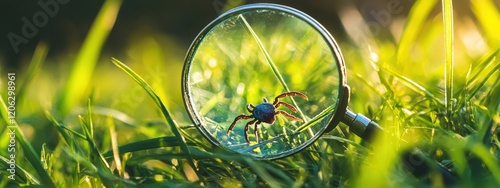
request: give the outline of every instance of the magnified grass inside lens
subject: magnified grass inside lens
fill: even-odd
[[[187,90],[190,104],[200,125],[200,129],[210,140],[218,145],[237,152],[261,158],[276,158],[307,146],[317,138],[324,130],[332,118],[339,93],[339,73],[336,56],[322,34],[309,23],[302,19],[287,13],[275,10],[257,10],[253,9],[239,14],[233,14],[224,18],[207,31],[193,48],[187,78]],[[277,110],[282,110],[303,120],[303,122],[293,120],[282,115],[276,115],[276,120],[273,124],[261,123],[258,129],[259,142],[257,142],[254,132],[254,125],[249,126],[248,134],[250,143],[245,140],[244,126],[254,118],[239,120],[229,134],[225,134],[232,123],[240,114],[253,115],[247,109],[247,104],[257,105],[264,102],[263,97],[272,103],[277,95],[291,91],[297,91],[307,95],[308,101],[296,96],[283,97],[279,100],[290,104],[297,108],[297,113],[282,105]]]

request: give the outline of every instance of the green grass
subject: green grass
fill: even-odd
[[[332,131],[321,136],[314,145],[290,157],[271,161],[260,160],[238,155],[212,146],[194,126],[186,112],[179,89],[183,58],[187,47],[179,49],[177,43],[158,33],[150,33],[149,37],[134,39],[129,58],[120,60],[109,57],[100,57],[100,50],[110,28],[103,28],[102,19],[115,17],[121,1],[110,1],[104,4],[85,43],[71,67],[43,63],[55,60],[46,59],[50,44],[40,43],[35,50],[29,66],[17,72],[17,110],[16,137],[18,145],[16,152],[16,182],[6,179],[9,155],[6,149],[8,137],[0,136],[0,187],[41,185],[45,187],[98,187],[173,186],[194,187],[198,186],[223,187],[320,187],[337,186],[362,187],[441,186],[441,177],[434,173],[427,177],[429,182],[417,180],[403,168],[398,159],[404,149],[417,146],[432,158],[450,167],[460,178],[460,185],[494,187],[500,184],[500,79],[498,10],[490,0],[470,1],[470,6],[477,23],[466,22],[454,15],[452,1],[419,1],[414,4],[407,18],[400,38],[393,41],[380,40],[376,35],[366,35],[367,43],[352,43],[345,39],[338,39],[346,60],[348,83],[351,88],[350,109],[363,114],[378,122],[390,135],[378,137],[370,146],[350,132],[348,127],[342,124]],[[249,44],[234,48],[223,46],[206,46],[207,54],[215,53],[220,49],[222,53],[242,59],[228,59],[227,62],[239,62],[263,71],[259,75],[218,62],[211,75],[220,75],[221,82],[209,82],[207,87],[220,92],[208,93],[198,100],[206,101],[201,113],[210,114],[217,108],[218,115],[230,119],[244,112],[246,103],[258,103],[265,97],[270,98],[286,90],[315,90],[318,94],[308,93],[309,101],[298,99],[296,105],[301,106],[308,122],[291,128],[291,132],[300,132],[312,127],[331,110],[331,104],[322,104],[325,111],[315,111],[307,106],[319,101],[324,84],[308,84],[302,80],[318,81],[328,78],[324,67],[295,67],[322,55],[315,48],[305,49],[310,55],[288,54],[265,43],[275,35],[265,35],[259,45],[253,37],[234,42]],[[8,135],[5,71],[0,79],[1,111],[0,135]],[[471,33],[479,33],[484,42],[472,47],[467,37]],[[288,69],[273,58],[280,55],[290,58]],[[55,69],[70,71],[68,81],[53,73]],[[236,91],[240,83],[245,83],[243,92],[233,92],[227,100],[226,90]],[[312,35],[305,35],[296,42],[305,45],[312,40]],[[279,34],[276,41],[287,41],[294,35]],[[252,56],[250,52],[265,51],[268,55]],[[223,70],[230,70],[232,79],[225,79]],[[243,141],[241,136],[234,133],[231,139]],[[82,82],[84,87],[76,89],[76,82]],[[309,75],[300,73],[314,71],[319,74]],[[209,56],[201,56],[202,60],[210,61]],[[432,9],[443,10],[434,15]],[[265,82],[272,79],[279,85]],[[281,131],[282,126],[275,126],[276,131]],[[287,121],[278,119],[277,125]],[[263,28],[254,27],[256,33]],[[256,66],[264,62],[267,66]]]
[[[59,113],[66,114],[74,107],[75,103],[79,102],[83,98],[90,83],[92,75],[99,57],[102,47],[113,26],[119,11],[120,6],[122,2],[121,0],[107,0],[103,5],[94,22],[85,41],[84,42],[76,58],[67,82],[66,83],[58,102],[59,108]]]

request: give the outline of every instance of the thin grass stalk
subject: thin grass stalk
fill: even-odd
[[[71,109],[84,95],[87,88],[90,83],[93,74],[94,68],[97,63],[100,53],[105,41],[112,29],[117,17],[122,1],[120,0],[109,0],[105,1],[94,22],[76,58],[69,77],[61,96],[59,100],[59,108],[63,115],[67,114]]]
[[[164,137],[154,138],[125,144],[120,146],[118,146],[117,150],[119,153],[119,155],[123,155],[124,153],[131,152],[141,151],[145,150],[158,148],[165,147],[178,147],[181,145],[180,144],[175,136],[166,136]],[[111,150],[104,153],[102,155],[106,158],[110,158],[114,156],[113,150]]]
[[[116,167],[116,169],[120,177],[124,177],[123,176],[125,172],[123,168],[122,167],[122,163],[121,159],[119,155],[118,145],[116,128],[115,124],[113,120],[113,117],[109,116],[107,116],[107,123],[109,126],[109,133],[110,135],[113,155],[113,159],[115,163]]]
[[[265,56],[267,62],[276,77],[287,92],[288,92],[292,91],[290,89],[284,80],[282,75],[266,49],[264,45],[258,36],[246,20],[242,15],[239,15],[248,30],[254,38],[256,41],[259,47]],[[305,124],[309,122],[305,115],[298,104],[297,103],[294,98],[290,98],[293,104],[296,108]],[[314,137],[314,133],[313,130],[309,127],[307,130],[309,135]],[[317,143],[315,143],[311,145],[317,149]]]
[[[242,15],[238,15],[244,23],[246,27],[251,34],[253,36],[262,52],[265,56],[267,62],[276,77],[287,92],[288,92],[292,91],[290,89],[284,80],[283,76],[282,75],[266,49],[262,42],[258,36],[246,20]],[[297,109],[304,122],[307,122],[306,116],[304,114],[293,98],[290,98],[292,102]]]
[[[36,76],[40,70],[42,65],[46,58],[48,51],[49,48],[47,44],[43,42],[39,42],[41,43],[38,43],[33,54],[33,56],[29,65],[27,72],[23,81],[20,85],[17,95],[18,98],[23,98],[29,85],[31,82]]]
[[[56,187],[53,181],[50,177],[48,173],[44,168],[40,160],[39,155],[35,151],[32,145],[30,144],[17,123],[18,122],[11,122],[8,118],[8,113],[7,106],[3,98],[0,94],[0,113],[5,121],[11,128],[15,130],[15,136],[19,144],[23,150],[26,159],[33,167],[40,177],[40,181],[44,187]]]
[[[445,103],[446,113],[448,120],[448,126],[453,126],[454,125],[449,123],[451,123],[454,104],[453,100],[454,100],[453,92],[454,74],[454,50],[453,46],[454,40],[454,34],[453,30],[454,26],[453,15],[453,9],[452,0],[442,0],[443,23],[444,25],[445,50],[445,73],[444,71],[446,85],[445,88]]]
[[[40,181],[33,175],[29,172],[18,165],[17,164],[15,168],[16,172],[16,180],[14,181],[20,182],[24,181],[23,180],[31,183],[35,185],[39,185],[40,183]],[[0,156],[0,164],[7,166],[8,166],[9,161],[10,159],[3,157],[5,156]]]
[[[494,46],[498,46],[500,42],[500,35],[497,33],[500,33],[500,12],[498,8],[495,4],[494,0],[470,0],[471,8],[472,12],[473,11],[475,16],[478,22],[482,27],[480,28],[483,29],[485,34],[489,40],[487,40],[490,45]]]
[[[415,40],[420,32],[423,25],[427,17],[430,13],[437,3],[437,0],[420,0],[415,2],[408,16],[408,21],[407,21],[399,42],[397,52],[397,63],[400,64],[406,61],[409,56],[411,48],[415,44]]]
[[[199,175],[199,171],[194,163],[194,159],[192,158],[191,153],[188,147],[185,139],[180,132],[177,124],[173,119],[169,111],[150,85],[146,82],[140,76],[127,66],[118,60],[112,57],[112,61],[117,67],[121,69],[127,74],[147,92],[154,101],[157,106],[161,111],[163,115],[175,136],[178,141],[181,151],[186,155],[188,159],[188,163],[195,172],[199,178],[204,179]],[[205,169],[200,169],[201,171]]]

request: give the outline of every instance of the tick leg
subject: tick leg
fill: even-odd
[[[253,115],[240,115],[239,117],[238,115],[230,126],[226,133],[226,134],[230,134],[229,133],[233,128],[238,120],[242,119],[246,119],[253,118]]]
[[[278,110],[280,111],[278,111],[275,113],[276,115],[281,114],[293,120],[294,120],[298,121],[303,122],[303,120],[288,113],[284,111]]]
[[[273,106],[275,106],[275,108],[277,108],[282,105],[287,107],[293,111],[294,112],[298,111],[297,110],[294,106],[288,103],[284,102],[280,102],[282,101],[279,102]]]
[[[259,143],[258,128],[259,124],[260,126],[261,121],[257,121],[254,126],[254,133],[256,142]]]
[[[292,92],[286,92],[281,94],[276,97],[275,98],[274,102],[273,103],[275,106],[279,101],[279,99],[284,97],[291,96],[298,96],[306,100],[308,100],[308,97],[304,94],[300,92],[294,91],[290,91]]]
[[[245,138],[248,144],[250,144],[250,142],[248,136],[248,129],[249,125],[253,124],[256,120],[257,122],[257,119],[255,119],[251,121],[246,124],[244,128],[244,132]]]
[[[247,110],[251,113],[252,113],[254,108],[255,108],[255,106],[251,104],[248,104],[247,106]]]

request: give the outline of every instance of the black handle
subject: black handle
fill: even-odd
[[[432,172],[437,172],[442,176],[444,185],[457,185],[458,179],[455,174],[448,170],[439,163],[431,159],[424,153],[417,148],[413,148],[413,149],[403,152],[401,159],[404,165],[410,173],[420,180],[426,178]],[[345,117],[342,121],[349,126],[352,132],[361,137],[365,141],[369,142],[377,135],[385,133],[382,127],[368,118],[360,114],[355,114],[351,111],[347,110]]]
[[[434,171],[439,173],[443,179],[443,183],[448,186],[457,184],[459,180],[455,174],[444,167],[439,163],[431,159],[424,153],[417,148],[413,148],[413,149],[403,152],[401,159],[404,165],[410,173],[411,172],[417,179],[423,179],[427,178],[430,173]],[[425,181],[429,181],[428,179]]]

